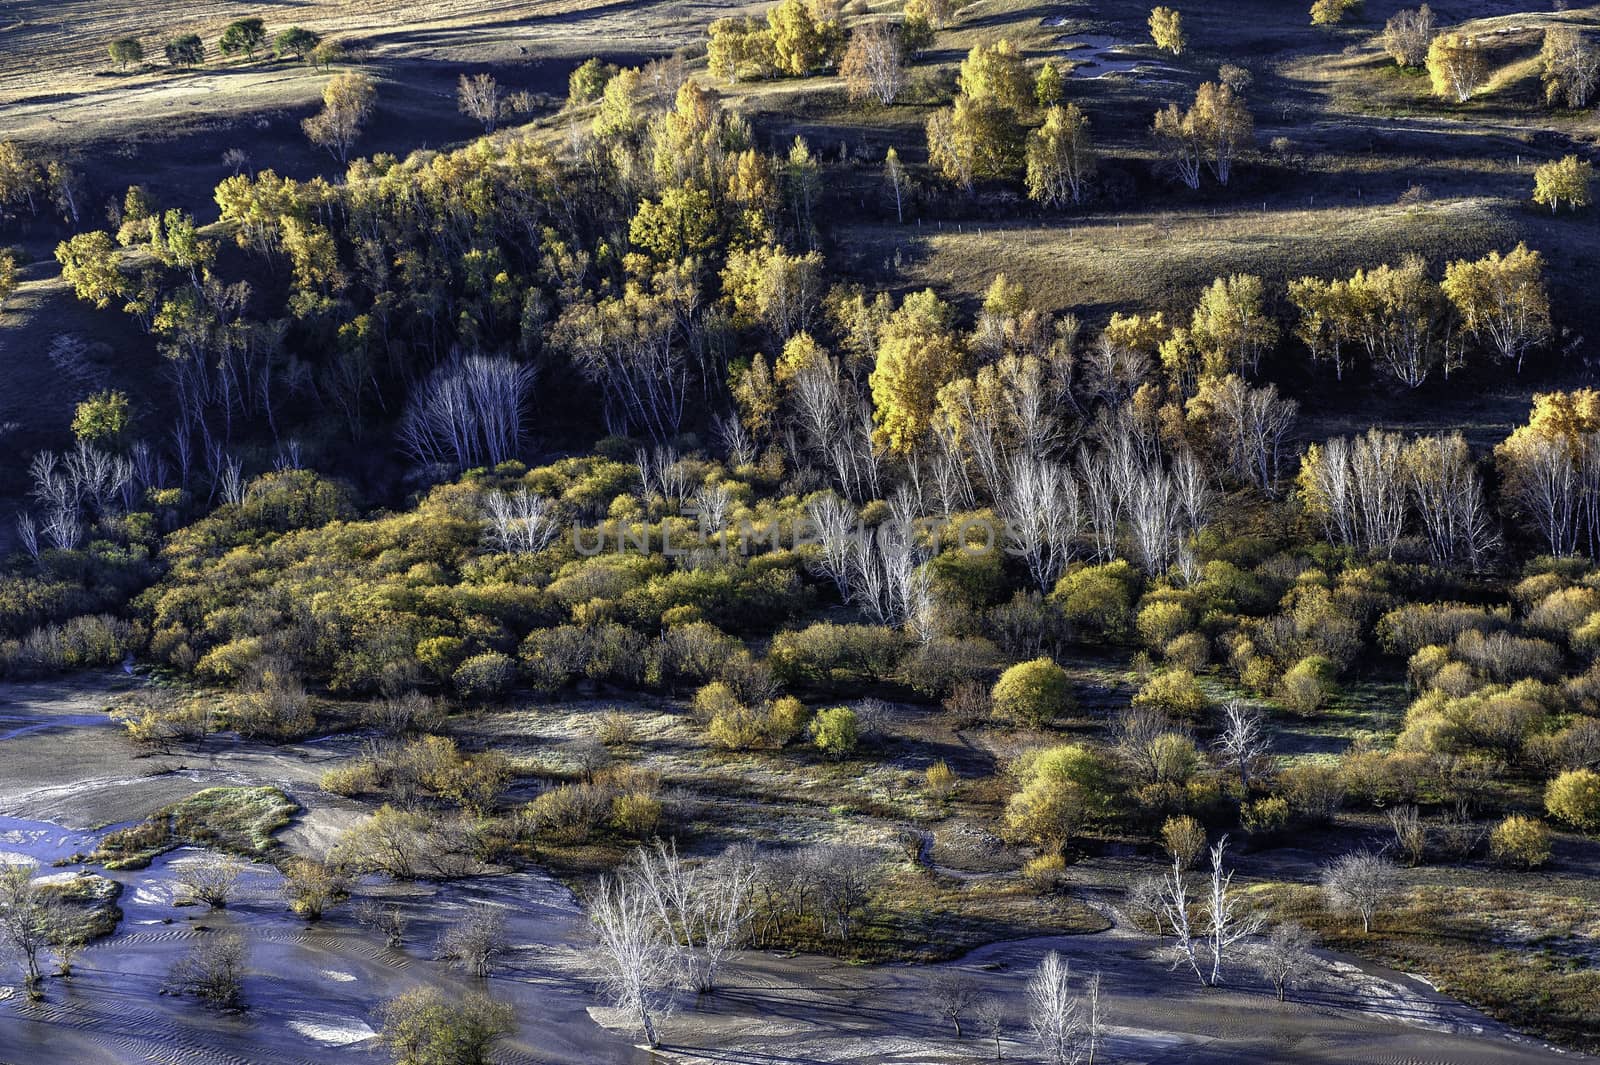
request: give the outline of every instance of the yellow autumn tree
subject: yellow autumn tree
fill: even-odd
[[[1544,281],[1544,261],[1539,252],[1531,250],[1521,242],[1504,257],[1497,250],[1477,261],[1460,260],[1448,265],[1442,289],[1456,309],[1467,332],[1504,361],[1514,362],[1519,373],[1527,351],[1547,341],[1551,333],[1550,299]]]
[[[1032,93],[1028,75],[1015,45],[1008,39],[1002,39],[992,45],[976,45],[960,65],[957,81],[959,91],[974,101],[990,102],[1020,115],[1031,103]]]
[[[952,326],[952,309],[930,289],[909,295],[884,325],[877,348],[876,363],[869,376],[877,440],[896,454],[908,454],[927,438],[940,387],[962,374],[966,355]]]
[[[1495,448],[1495,461],[1502,480],[1502,494],[1526,528],[1554,556],[1572,555],[1578,548],[1585,514],[1579,500],[1583,471],[1593,468],[1596,433],[1600,433],[1600,392],[1589,388],[1534,395],[1529,420]],[[1590,527],[1591,551],[1600,531]]]
[[[313,143],[324,148],[341,163],[347,162],[351,150],[371,112],[376,94],[374,82],[364,74],[352,71],[335,76],[325,85],[323,93],[324,108],[320,113],[304,120],[302,124],[304,132]]]
[[[989,100],[977,99],[962,94],[957,96],[952,107],[937,112],[929,118],[926,127],[930,163],[942,176],[970,192],[978,179],[1010,177],[1021,166],[1022,131],[1013,112]]]
[[[1255,275],[1238,274],[1225,278],[1218,278],[1203,294],[1193,314],[1190,331],[1191,337],[1204,357],[1204,372],[1220,376],[1246,369],[1253,373],[1258,370],[1261,356],[1275,345],[1279,336],[1278,327],[1265,308],[1265,286],[1261,278]]]
[[[804,76],[836,61],[843,42],[843,33],[836,13],[821,10],[821,4],[809,4],[804,0],[785,0],[768,11],[767,16],[775,62],[779,71],[794,76]]]
[[[1043,125],[1028,135],[1026,157],[1026,180],[1030,198],[1051,206],[1082,203],[1088,180],[1097,167],[1097,156],[1089,129],[1088,118],[1076,103],[1048,107]]]
[[[1106,342],[1123,349],[1153,355],[1172,332],[1163,312],[1158,312],[1148,315],[1126,315],[1115,311],[1104,332]]]
[[[1488,77],[1488,61],[1480,41],[1465,34],[1451,32],[1438,35],[1429,46],[1426,63],[1434,94],[1463,104],[1481,87]]]
[[[1187,47],[1187,40],[1183,27],[1181,13],[1171,7],[1159,6],[1153,9],[1149,17],[1149,26],[1152,39],[1158,48],[1175,56],[1181,55]]]
[[[1549,206],[1554,215],[1564,203],[1574,210],[1588,206],[1592,201],[1593,165],[1569,154],[1560,160],[1541,164],[1535,171],[1535,189],[1533,198],[1536,203]]]

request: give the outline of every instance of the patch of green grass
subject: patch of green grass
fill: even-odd
[[[84,943],[112,934],[123,916],[122,912],[116,901],[123,889],[120,883],[98,874],[81,873],[63,878],[48,878],[41,885],[42,891],[55,896],[66,908],[70,918],[56,936],[64,936]]]
[[[145,868],[156,856],[184,845],[206,846],[252,858],[268,854],[276,845],[271,835],[288,824],[299,806],[277,787],[218,787],[206,789],[158,811],[140,823],[107,834],[87,861],[104,864],[107,869]]]

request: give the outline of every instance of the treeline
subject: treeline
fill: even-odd
[[[258,54],[269,51],[279,61],[290,58],[324,68],[347,57],[344,44],[335,40],[324,40],[321,34],[297,25],[271,33],[262,17],[248,17],[232,21],[219,32],[214,47],[223,58],[253,61]],[[161,48],[168,65],[175,68],[192,68],[205,64],[209,58],[207,43],[199,34],[187,33],[169,37]],[[130,64],[143,64],[148,52],[139,36],[125,36],[112,41],[107,46],[110,57],[124,72]]]

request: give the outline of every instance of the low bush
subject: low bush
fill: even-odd
[[[902,634],[883,626],[819,622],[802,630],[780,632],[773,638],[768,657],[774,677],[786,686],[829,691],[847,689],[878,683],[894,675],[906,642]]]
[[[834,707],[819,711],[811,721],[810,734],[813,742],[819,751],[832,758],[839,759],[845,758],[855,751],[860,739],[859,723],[856,712],[848,707]]]
[[[1033,728],[1044,728],[1076,707],[1070,678],[1066,671],[1051,659],[1043,657],[1017,664],[1005,670],[990,692],[993,712],[997,715]]]
[[[1520,815],[1509,815],[1497,824],[1490,835],[1490,851],[1492,859],[1501,864],[1528,869],[1537,868],[1548,860],[1551,850],[1549,830],[1540,820]]]
[[[1584,768],[1565,771],[1548,783],[1545,795],[1545,807],[1552,816],[1584,832],[1600,832],[1600,773]]]
[[[1133,697],[1133,705],[1158,709],[1171,716],[1190,721],[1199,721],[1210,706],[1210,701],[1200,687],[1193,673],[1183,669],[1167,669],[1152,675],[1139,689]]]

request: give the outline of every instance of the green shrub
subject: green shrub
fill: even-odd
[[[707,728],[708,737],[713,746],[726,750],[739,751],[751,750],[766,744],[765,716],[754,709],[736,700],[712,713]]]
[[[1301,659],[1280,678],[1278,684],[1279,701],[1288,709],[1295,713],[1308,716],[1322,709],[1335,690],[1335,666],[1326,658],[1319,655],[1311,655]]]
[[[1547,862],[1551,849],[1549,830],[1540,820],[1520,815],[1510,815],[1497,824],[1490,836],[1490,855],[1498,863],[1529,869],[1536,868]]]
[[[1203,825],[1190,815],[1171,816],[1163,823],[1160,835],[1163,846],[1170,857],[1185,869],[1190,868],[1205,850],[1208,843],[1207,833]]]
[[[1053,891],[1060,887],[1066,877],[1066,862],[1060,853],[1037,856],[1028,860],[1023,866],[1022,877],[1034,891],[1043,894]]]
[[[415,654],[419,663],[441,681],[449,680],[461,664],[465,656],[465,641],[458,637],[450,636],[437,636],[420,641],[416,646]]]
[[[1005,670],[990,692],[994,714],[1034,728],[1046,728],[1061,715],[1076,708],[1071,681],[1065,670],[1049,658],[1043,657],[1017,664]]]
[[[1290,816],[1290,805],[1287,799],[1280,796],[1270,796],[1244,804],[1241,813],[1241,825],[1248,833],[1260,835],[1269,835],[1282,830],[1287,826]]]
[[[1345,794],[1345,785],[1337,767],[1313,763],[1299,763],[1284,771],[1280,778],[1280,786],[1291,811],[1297,816],[1312,823],[1330,823],[1342,807]]]
[[[529,832],[561,844],[576,845],[588,841],[610,816],[610,799],[601,789],[589,784],[559,785],[542,792],[523,809],[522,819]]]
[[[1109,563],[1079,567],[1061,577],[1051,595],[1052,599],[1059,604],[1066,618],[1076,624],[1086,625],[1111,638],[1121,638],[1127,636],[1132,626],[1132,610],[1139,586],[1139,575],[1127,560],[1117,560]]]
[[[516,678],[516,664],[510,657],[502,653],[492,651],[479,654],[466,659],[452,674],[452,681],[458,693],[469,699],[495,699],[503,696],[511,690]]]
[[[809,729],[812,740],[819,751],[832,758],[841,759],[854,752],[859,742],[859,727],[856,713],[848,707],[834,707],[819,711],[812,720]]]
[[[924,782],[929,795],[938,801],[943,801],[951,795],[958,781],[957,775],[945,761],[941,759],[927,767],[924,773]]]
[[[1057,602],[1052,599],[1047,600],[1036,592],[1018,592],[1010,602],[996,607],[988,612],[988,627],[995,641],[1006,654],[1014,658],[1028,658],[1057,649],[1066,641],[1070,628]]]
[[[664,816],[664,807],[660,798],[654,793],[644,790],[628,790],[616,796],[612,802],[611,824],[616,831],[626,836],[639,839],[648,839],[656,835]]]
[[[792,741],[805,729],[811,713],[798,698],[790,696],[784,696],[773,700],[767,712],[764,727],[767,741],[780,747]]]
[[[1007,804],[1004,816],[1005,835],[1012,840],[1032,843],[1047,850],[1061,851],[1083,829],[1091,817],[1103,809],[1107,800],[1107,768],[1099,755],[1085,746],[1070,744],[1033,751],[1020,758],[1012,769],[1021,786]]]
[[[1163,656],[1170,665],[1193,672],[1204,668],[1210,660],[1211,649],[1210,642],[1203,633],[1195,632],[1185,632],[1167,643],[1163,649]]]
[[[938,637],[916,646],[900,663],[899,670],[905,684],[928,698],[942,698],[964,683],[989,677],[1002,661],[1001,653],[989,640],[978,637]]]
[[[1588,768],[1577,768],[1562,773],[1547,785],[1545,797],[1546,810],[1553,816],[1584,832],[1600,832],[1600,774]]]
[[[1149,603],[1139,611],[1136,624],[1141,639],[1152,651],[1160,651],[1189,628],[1191,621],[1189,611],[1180,603],[1169,601],[1157,601]]]
[[[1469,630],[1457,637],[1453,645],[1454,655],[1498,681],[1509,683],[1526,678],[1553,680],[1561,673],[1561,653],[1557,647],[1544,640],[1516,636],[1503,632],[1485,633]]]
[[[367,758],[359,758],[344,764],[332,767],[324,771],[318,781],[322,789],[336,795],[351,797],[376,791],[379,785],[379,774],[377,766]]]
[[[597,725],[596,734],[602,745],[608,748],[627,747],[636,740],[637,731],[632,718],[621,710],[613,709],[602,714]]]
[[[1384,615],[1377,624],[1376,633],[1382,646],[1390,653],[1408,657],[1427,645],[1448,645],[1466,631],[1488,632],[1500,626],[1507,619],[1483,608],[1453,603],[1411,604],[1397,608]]]
[[[768,658],[774,677],[785,686],[829,690],[854,688],[879,682],[893,675],[905,646],[905,638],[897,631],[881,626],[819,622],[802,630],[780,632],[772,640]]]
[[[295,739],[310,733],[316,724],[315,714],[302,682],[291,672],[274,663],[261,670],[228,702],[227,719],[230,726],[245,737],[281,741]]]
[[[966,549],[951,547],[932,559],[927,563],[933,594],[938,601],[972,611],[980,611],[1001,601],[1007,593],[1002,555],[999,550]]]
[[[1586,621],[1600,611],[1600,589],[1578,586],[1554,591],[1542,598],[1528,614],[1526,624],[1530,630],[1559,639],[1574,638]]]
[[[1198,722],[1210,704],[1193,673],[1184,669],[1168,669],[1153,675],[1143,684],[1133,698],[1134,705],[1157,708],[1175,717]]]

